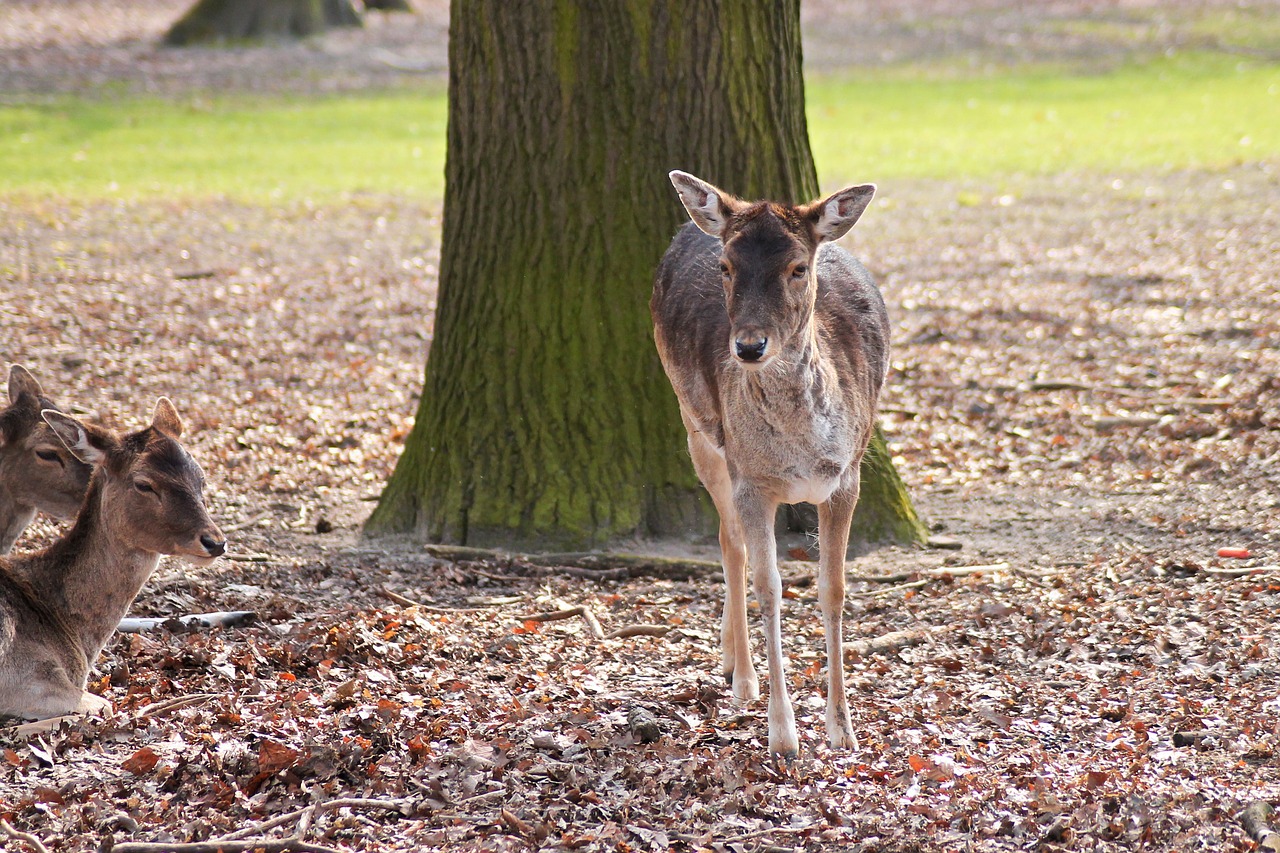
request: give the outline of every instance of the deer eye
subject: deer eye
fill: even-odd
[[[35,451],[36,455],[42,460],[50,462],[57,462],[61,463],[61,457],[55,450],[40,449]]]
[[[723,277],[730,277],[730,270],[727,264],[722,261],[720,264],[720,271]]]
[[[798,280],[806,278],[808,274],[808,267],[802,264],[797,266],[793,269],[791,274],[793,278]]]
[[[156,492],[155,488],[148,482],[141,480],[135,480],[134,483],[135,489],[140,492],[146,494],[155,494]]]

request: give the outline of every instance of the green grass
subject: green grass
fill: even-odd
[[[78,198],[187,198],[221,195],[253,201],[323,199],[355,194],[401,193],[435,199],[442,197],[446,107],[443,93],[395,94],[309,98],[201,97],[179,101],[125,96],[101,101],[66,97],[48,105],[0,106],[0,194],[51,195]]]
[[[1094,76],[1038,69],[979,78],[928,78],[913,74],[886,75],[880,79],[835,78],[811,80],[807,88],[811,142],[824,186],[848,181],[911,177],[977,178],[1083,170],[1120,171],[1147,169],[1215,168],[1280,157],[1280,65],[1251,62],[1219,55],[1195,54],[1130,66]]]
[[[947,69],[910,68],[858,72],[853,76],[818,76],[808,80],[809,128],[824,187],[847,181],[921,177],[978,178],[1084,170],[1211,168],[1280,157],[1280,65],[1211,54],[1188,54],[1094,75],[1040,68],[964,76]],[[207,96],[179,101],[121,95],[99,100],[65,97],[46,104],[0,105],[0,195],[92,199],[226,196],[254,201],[343,198],[355,195],[396,193],[437,201],[442,195],[446,105],[442,92],[401,92],[315,97]]]

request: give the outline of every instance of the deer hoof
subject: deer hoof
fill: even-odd
[[[76,709],[76,713],[87,714],[108,714],[112,712],[112,706],[110,702],[96,695],[86,691],[82,695],[79,703]]]
[[[732,693],[736,699],[746,702],[753,701],[759,698],[760,694],[757,677],[753,671],[748,670],[749,675],[736,675],[732,679]]]

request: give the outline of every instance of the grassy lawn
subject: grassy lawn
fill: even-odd
[[[1091,76],[1039,68],[982,75],[914,69],[865,71],[853,76],[818,76],[808,80],[809,131],[823,184],[908,177],[980,177],[1082,170],[1209,168],[1280,157],[1280,66],[1215,54],[1186,54]],[[0,194],[84,199],[227,196],[254,201],[313,199],[318,201],[364,193],[402,193],[434,200],[442,196],[446,104],[443,92],[433,90],[300,99],[209,95],[179,101],[137,97],[61,98],[50,103],[0,106]]]

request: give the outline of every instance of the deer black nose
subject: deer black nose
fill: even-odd
[[[200,536],[200,543],[206,550],[210,556],[215,557],[222,555],[225,551],[226,544],[226,540],[218,540],[207,534]]]
[[[768,338],[761,338],[757,341],[753,341],[735,340],[735,346],[737,357],[743,361],[748,362],[756,362],[764,355],[768,342]]]

